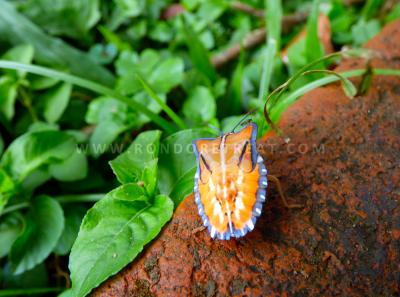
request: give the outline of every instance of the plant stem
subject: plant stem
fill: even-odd
[[[4,209],[0,214],[0,216],[4,215],[11,212],[16,211],[20,209],[28,208],[30,206],[29,202],[22,202],[17,204],[4,208]]]
[[[143,78],[139,75],[137,75],[139,80],[141,83],[144,89],[152,99],[156,101],[161,107],[166,114],[176,123],[179,128],[183,129],[187,129],[186,125],[180,117],[164,102],[159,97],[151,88]]]
[[[176,131],[175,126],[150,110],[144,105],[124,96],[112,89],[91,81],[72,75],[45,67],[15,62],[0,60],[0,68],[20,70],[39,75],[53,78],[79,86],[100,94],[112,97],[126,104],[133,109],[143,113],[151,119],[155,123],[169,133],[172,133]]]
[[[87,202],[96,202],[102,199],[106,194],[102,193],[97,193],[99,194],[86,194],[66,195],[62,195],[54,197],[59,203],[64,204],[68,203]],[[0,215],[0,216],[22,209],[27,208],[31,205],[30,204],[29,202],[20,202],[22,203],[15,204],[5,208],[4,209]]]
[[[290,105],[294,103],[299,97],[310,91],[314,89],[331,83],[340,80],[340,78],[333,75],[331,75],[312,82],[296,90],[288,95],[285,99],[280,101],[273,108],[273,112],[271,118],[272,121],[276,123],[279,119],[284,110]],[[357,69],[353,70],[341,72],[337,73],[342,77],[347,78],[361,76],[365,73],[366,69]],[[400,70],[392,69],[373,69],[374,75],[387,75],[400,76]]]

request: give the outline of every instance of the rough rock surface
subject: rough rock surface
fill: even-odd
[[[400,81],[398,77],[374,77],[372,88],[364,95],[351,100],[345,97],[339,85],[332,85],[310,92],[286,111],[279,125],[289,139],[288,143],[270,133],[260,143],[260,149],[264,155],[269,172],[279,176],[289,200],[305,204],[302,210],[288,210],[282,207],[275,188],[271,185],[268,192],[268,199],[263,214],[254,231],[240,240],[222,241],[211,240],[206,230],[192,233],[201,224],[192,196],[188,197],[178,208],[172,220],[154,242],[144,250],[140,258],[95,291],[92,296],[321,296],[399,296],[400,292],[400,113]],[[379,50],[382,58],[373,62],[374,66],[400,69],[400,21],[387,26],[381,34],[368,43],[367,48]],[[362,68],[365,62],[353,60],[342,63],[339,70]]]

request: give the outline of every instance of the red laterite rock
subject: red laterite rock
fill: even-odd
[[[238,240],[222,241],[212,240],[206,230],[195,232],[201,223],[193,197],[189,196],[178,208],[172,220],[164,229],[160,236],[149,245],[138,259],[95,291],[91,296],[351,296],[398,296],[400,292],[400,188],[400,78],[379,76],[374,78],[373,83],[367,94],[350,100],[346,97],[338,83],[308,93],[285,112],[279,126],[290,141],[286,141],[270,133],[260,141],[260,151],[264,155],[269,172],[279,176],[290,201],[305,204],[304,210],[288,210],[282,207],[275,188],[270,184],[266,206],[253,232]],[[387,26],[382,33],[368,43],[367,48],[379,50],[382,58],[373,61],[372,66],[400,69],[400,20]],[[358,60],[347,60],[337,70],[363,68],[365,62]]]

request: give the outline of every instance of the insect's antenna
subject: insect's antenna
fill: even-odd
[[[246,119],[248,117],[257,110],[255,109],[251,109],[253,110],[248,111],[241,119],[234,127],[231,132],[234,132],[236,128],[240,126]]]
[[[211,124],[207,124],[208,127],[215,131],[220,135],[224,134],[222,130],[221,130],[215,126]]]

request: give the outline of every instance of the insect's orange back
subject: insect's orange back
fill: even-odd
[[[214,139],[198,139],[194,141],[194,149],[198,166],[195,178],[195,200],[204,224],[208,229],[212,238],[225,239],[244,236],[249,231],[253,230],[257,217],[261,214],[262,204],[265,200],[267,183],[267,171],[264,165],[263,160],[256,150],[256,142],[257,128],[256,124],[252,123],[236,133],[228,133]]]

